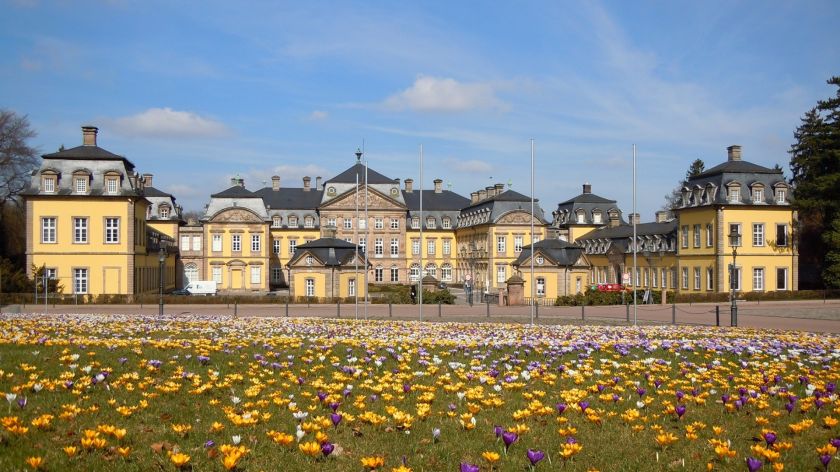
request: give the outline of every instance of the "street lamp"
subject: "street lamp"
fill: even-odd
[[[737,248],[740,244],[740,234],[733,228],[729,235],[730,244],[732,247],[732,252],[733,260],[729,270],[730,279],[731,301],[731,305],[730,309],[731,313],[731,326],[737,326],[737,314],[738,310],[737,306],[736,289],[736,283],[737,279],[736,275],[737,271],[736,262],[737,252]]]
[[[164,266],[166,258],[166,253],[165,248],[161,246],[159,250],[159,280],[159,316],[163,317],[164,303],[163,299],[164,281]]]

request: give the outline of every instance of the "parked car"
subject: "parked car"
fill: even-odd
[[[447,289],[447,284],[444,282],[439,282],[438,287],[440,289]]]
[[[190,293],[188,290],[184,289],[176,289],[171,292],[170,295],[174,295],[181,296],[190,295]]]

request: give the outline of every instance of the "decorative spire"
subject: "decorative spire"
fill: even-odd
[[[361,162],[361,158],[363,154],[360,148],[357,148],[357,150],[355,153],[357,160],[357,164],[360,164]]]

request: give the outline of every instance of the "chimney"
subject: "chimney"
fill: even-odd
[[[591,194],[591,184],[587,182],[583,184],[583,194]]]
[[[408,178],[404,180],[405,186],[405,190],[408,194],[413,192],[413,180],[414,179]]]
[[[327,238],[336,238],[337,232],[337,228],[334,226],[325,226],[323,229],[324,237]]]
[[[309,192],[311,190],[310,186],[311,182],[311,178],[309,176],[305,176],[304,178],[303,176],[303,189],[305,192]]]
[[[495,184],[495,194],[498,195],[499,195],[504,192],[504,184],[500,183],[496,183],[498,184]]]
[[[316,179],[316,190],[320,191],[321,189],[322,191],[322,178],[321,176],[317,176]]]
[[[670,212],[668,211],[662,210],[664,211],[658,211],[654,214],[656,215],[655,221],[658,223],[663,223],[668,221]]]
[[[733,145],[728,147],[727,146],[728,156],[728,161],[741,161],[741,145]]]
[[[275,191],[279,191],[280,185],[280,176],[274,175],[276,176],[272,176],[272,190]]]
[[[238,179],[237,177],[233,177],[230,179],[230,183],[231,187],[238,185]]]
[[[434,193],[442,193],[442,179],[436,179],[432,182],[434,182]]]
[[[478,191],[479,197],[479,201],[482,201],[486,199],[487,197],[487,193],[486,189],[482,189]]]
[[[397,178],[396,177],[395,181],[398,189],[400,186],[400,180],[401,179]]]
[[[144,187],[152,187],[153,185],[153,175],[148,173],[144,174],[143,175],[143,181]]]
[[[471,204],[475,204],[479,202],[479,193],[477,192],[471,192],[470,196],[471,198]]]
[[[612,211],[610,212],[609,213],[609,222],[608,226],[611,228],[618,227],[620,223],[619,215],[617,211]]]
[[[630,224],[640,224],[640,217],[639,213],[631,213],[630,216]]]
[[[495,196],[495,187],[493,186],[489,186],[485,188],[486,192],[488,198],[491,198]]]
[[[98,128],[94,126],[82,126],[83,140],[83,145],[88,146],[97,146],[97,138]]]

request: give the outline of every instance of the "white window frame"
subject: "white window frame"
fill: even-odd
[[[413,217],[411,223],[412,230],[413,229],[419,229],[420,225],[420,218],[418,217]]]
[[[734,186],[729,188],[729,197],[728,199],[730,203],[739,203],[741,199],[740,186]]]
[[[437,266],[433,263],[428,263],[425,270],[426,271],[426,275],[431,276],[436,278],[437,276]]]
[[[743,235],[741,231],[741,223],[729,223],[729,232],[726,236],[730,247],[741,247],[743,243],[742,239]],[[733,245],[731,239],[729,235],[734,233],[737,234],[736,244]]]
[[[241,252],[241,235],[239,234],[232,234],[231,243],[231,251],[234,252]]]
[[[106,180],[106,192],[112,195],[118,193],[119,189],[118,178],[112,177],[107,177]]]
[[[288,223],[290,228],[296,228],[299,226],[298,221],[298,217],[293,215],[289,217]]]
[[[363,230],[367,229],[367,220],[363,218],[361,219],[359,219],[358,224],[359,229]]]
[[[397,238],[391,238],[390,247],[390,256],[393,257],[398,257],[399,255],[399,239]]]
[[[497,280],[497,283],[504,283],[507,279],[507,274],[505,265],[497,265],[497,272],[496,276]]]
[[[189,251],[190,249],[190,236],[186,235],[182,235],[181,237],[180,246],[180,250],[183,251]]]
[[[444,281],[448,282],[452,280],[452,268],[450,264],[443,264],[441,267],[441,280]]]
[[[327,226],[330,227],[337,227],[337,219],[334,217],[329,217],[327,222]]]
[[[73,268],[73,294],[87,294],[89,289],[88,268]]]
[[[377,282],[383,282],[384,280],[384,271],[382,266],[377,266],[374,270],[374,281]]]
[[[314,217],[310,216],[306,216],[304,219],[304,228],[314,228],[315,224],[315,220]]]
[[[735,286],[735,291],[741,291],[741,267],[737,265],[734,269],[730,270],[730,284],[734,282]],[[729,288],[731,289],[731,284]]]
[[[421,247],[419,239],[412,239],[412,254],[415,255],[419,255],[420,253],[420,247]]]
[[[662,285],[661,289],[662,288],[663,290],[667,289],[668,283],[667,279],[668,277],[668,270],[664,268],[660,270]]]
[[[374,229],[384,229],[384,223],[383,218],[379,217],[376,217],[374,220]]]
[[[714,242],[713,225],[709,223],[709,224],[706,225],[706,246],[708,247],[712,247]]]
[[[536,296],[539,298],[545,297],[545,278],[541,277],[537,277],[536,280]]]
[[[213,234],[212,237],[212,251],[215,252],[221,252],[223,249],[223,235],[219,234]]]
[[[694,242],[693,240],[695,249],[696,248],[700,248],[701,246],[701,237],[702,233],[701,230],[702,226],[700,224],[696,224],[693,226],[694,232],[693,236]]]
[[[359,239],[359,245],[360,249],[362,252],[366,252],[366,237],[364,236],[360,236]]]
[[[762,203],[764,199],[764,189],[763,187],[761,188],[754,188],[752,192],[752,199],[753,203]]]
[[[707,281],[706,288],[707,291],[713,291],[714,289],[714,268],[712,267],[708,267],[706,271],[706,277]]]
[[[753,291],[764,291],[765,283],[765,271],[763,267],[754,267],[752,273],[753,271]]]
[[[85,217],[73,217],[74,231],[74,236],[73,240],[74,244],[85,244],[89,243],[89,219]]]
[[[699,267],[695,267],[693,268],[694,278],[694,290],[698,290],[698,292],[701,288],[701,268]]]
[[[682,286],[681,284],[682,289],[687,290],[688,290],[689,282],[689,271],[688,267],[683,267],[681,268],[682,276]]]
[[[348,296],[353,297],[356,295],[356,280],[355,278],[351,278],[349,279],[348,280]]]
[[[782,188],[776,190],[776,203],[778,204],[782,204],[786,203],[786,189]]]
[[[515,235],[514,238],[514,252],[518,254],[522,251],[524,237],[521,235]]]
[[[353,220],[350,218],[344,218],[343,221],[344,229],[348,230],[353,228]]]
[[[192,250],[195,251],[201,251],[202,247],[202,237],[200,236],[193,236],[192,239]]]
[[[278,228],[282,226],[282,218],[279,216],[273,216],[272,219],[272,227],[274,228]]]
[[[310,297],[314,297],[315,295],[315,280],[312,278],[306,278],[305,281],[305,296]]]
[[[80,194],[87,193],[88,181],[88,177],[86,176],[82,177],[78,176],[74,178],[74,185],[75,193]]]
[[[444,217],[442,220],[442,228],[445,229],[451,229],[451,219],[448,217]]]
[[[105,244],[119,244],[120,240],[120,217],[105,217]]]
[[[397,218],[391,218],[390,221],[390,229],[399,229],[399,219]]]
[[[254,253],[254,252],[259,253],[261,250],[261,235],[259,234],[252,234],[251,237],[251,252]]]
[[[780,291],[784,291],[788,290],[788,267],[776,267],[776,290]],[[779,278],[780,271],[784,275]]]
[[[48,244],[55,244],[57,241],[57,217],[41,217],[41,243]]]
[[[428,240],[427,241],[427,255],[435,255],[436,253],[436,240],[432,239]]]
[[[435,229],[436,227],[436,222],[434,217],[427,217],[426,220],[426,228],[429,229]]]
[[[375,238],[375,248],[374,253],[375,257],[382,257],[384,253],[384,239],[382,238]]]
[[[752,243],[753,247],[761,247],[765,246],[764,236],[764,232],[765,226],[763,223],[753,223],[752,226]]]
[[[158,208],[158,213],[160,218],[168,218],[169,216],[169,210],[170,210],[169,206],[165,205],[160,205]]]
[[[222,284],[222,267],[218,266],[214,266],[211,268],[212,276],[212,280],[218,284]]]
[[[390,281],[393,282],[399,282],[399,268],[396,266],[392,266],[390,269]]]
[[[450,240],[446,239],[445,239],[443,240],[442,241],[442,254],[445,255],[450,255],[451,253],[451,244]]]
[[[505,253],[506,251],[506,236],[497,236],[497,252],[500,253]]]
[[[56,182],[56,178],[53,176],[44,176],[43,179],[43,193],[55,193]]]
[[[278,255],[280,254],[281,250],[281,240],[279,239],[274,239],[272,242],[273,250],[273,254]]]
[[[296,250],[297,240],[291,239],[293,240],[289,240],[289,256],[290,258],[295,255]]]
[[[688,225],[682,225],[681,228],[681,247],[683,248],[687,248],[689,247],[688,238],[689,240],[688,233],[689,229]]]
[[[251,285],[260,285],[262,281],[261,276],[261,266],[250,266],[250,272],[251,278],[250,276]]]

